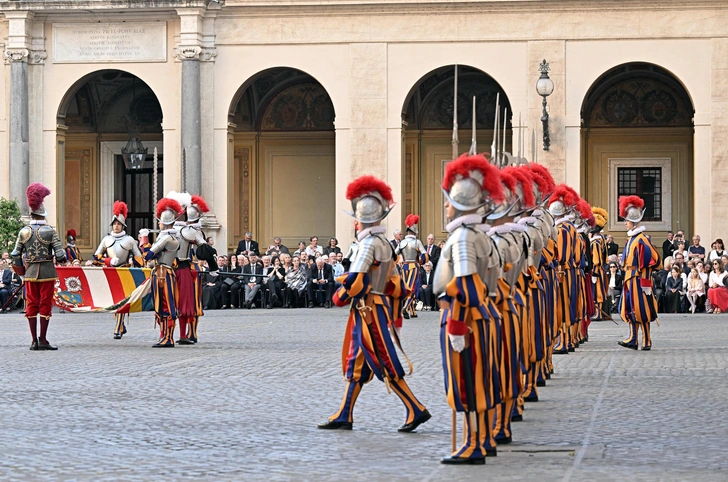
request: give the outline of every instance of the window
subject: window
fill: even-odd
[[[663,220],[662,215],[662,169],[658,167],[647,167],[643,168],[631,167],[621,167],[617,169],[618,187],[617,185],[618,194],[617,198],[627,195],[639,195],[645,202],[645,214],[643,220],[645,222],[659,222]]]

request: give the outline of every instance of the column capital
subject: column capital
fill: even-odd
[[[30,54],[29,49],[25,48],[6,48],[3,53],[3,57],[6,64],[20,62],[28,62],[28,58]]]

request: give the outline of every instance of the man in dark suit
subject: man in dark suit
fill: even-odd
[[[8,263],[4,261],[0,261],[0,309],[6,303],[11,293],[11,286],[13,278],[13,272]]]
[[[266,255],[275,256],[279,256],[284,253],[289,254],[289,250],[286,246],[282,244],[280,237],[274,237],[273,240],[274,244],[268,247],[267,252],[266,250]]]
[[[619,244],[615,243],[612,235],[607,235],[607,239],[606,246],[608,256],[611,255],[617,255],[619,251]]]
[[[427,242],[426,249],[429,259],[432,264],[432,272],[436,269],[439,260],[441,249],[435,242],[435,238],[434,234],[429,234],[427,238]]]
[[[239,242],[237,247],[236,254],[244,254],[252,250],[256,255],[256,256],[260,256],[259,247],[258,243],[252,239],[252,232],[246,232],[244,239]]]
[[[676,247],[673,243],[674,235],[672,231],[668,231],[667,235],[667,239],[663,242],[662,249],[663,259],[668,257],[672,255]]]
[[[439,307],[433,294],[433,285],[434,271],[432,267],[432,261],[426,262],[420,272],[420,291],[419,296],[425,307],[429,307],[433,311],[439,311]]]
[[[403,234],[401,230],[400,229],[396,229],[393,233],[394,239],[390,240],[390,243],[395,250],[396,250],[403,238]]]
[[[309,271],[307,287],[309,300],[308,308],[313,308],[316,302],[320,306],[322,305],[327,308],[331,308],[331,302],[333,294],[334,283],[333,268],[328,264],[324,263],[324,259],[320,258],[316,260],[316,265]]]
[[[245,266],[242,271],[243,281],[243,286],[245,293],[245,300],[243,306],[249,309],[255,306],[254,302],[256,297],[262,286],[263,273],[264,269],[262,265],[255,262],[251,259],[251,263]]]

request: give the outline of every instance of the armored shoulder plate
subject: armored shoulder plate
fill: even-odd
[[[370,274],[371,290],[374,293],[383,293],[387,282],[391,276],[395,265],[392,249],[390,243],[380,235],[376,234],[372,234],[363,239],[360,243],[357,255],[350,268],[349,272],[367,272]],[[376,260],[380,264],[373,270],[373,265]]]
[[[41,225],[37,230],[37,238],[44,244],[51,244],[56,233],[55,229],[51,226],[47,225]]]
[[[24,244],[25,243],[30,240],[31,237],[33,233],[32,227],[26,226],[20,230],[18,237],[20,242]]]
[[[137,244],[135,240],[130,236],[126,236],[119,240],[119,242],[121,247],[128,252],[133,250],[133,247]]]
[[[196,228],[190,225],[185,225],[179,229],[181,239],[184,241],[186,241],[191,244],[196,244],[198,231]]]

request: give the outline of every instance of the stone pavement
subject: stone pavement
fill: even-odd
[[[417,320],[404,321],[403,343],[416,369],[409,381],[414,392],[428,407],[434,418],[414,434],[400,434],[395,430],[405,419],[401,403],[376,380],[364,388],[355,412],[355,428],[352,432],[320,431],[315,426],[338,408],[344,387],[340,369],[340,349],[346,314],[344,309],[212,311],[200,321],[200,344],[163,351],[150,348],[157,336],[150,313],[132,315],[130,333],[121,340],[112,340],[113,318],[107,314],[60,314],[53,317],[48,339],[61,348],[55,352],[31,352],[26,321],[17,313],[0,316],[0,479],[15,480],[426,480],[616,480],[725,480],[728,463],[728,388],[725,383],[728,364],[727,315],[662,316],[660,328],[654,325],[652,352],[625,350],[614,343],[626,334],[626,324],[592,323],[591,340],[575,353],[556,358],[556,374],[540,392],[541,401],[528,405],[523,422],[514,424],[514,444],[500,447],[497,458],[488,459],[486,467],[443,467],[438,460],[450,450],[451,412],[444,398],[436,313],[425,313]]]

